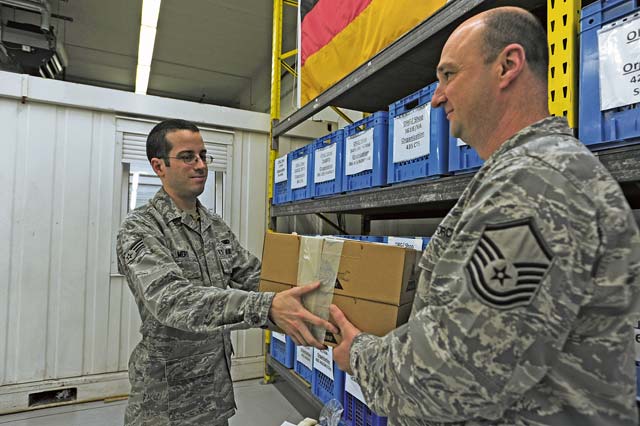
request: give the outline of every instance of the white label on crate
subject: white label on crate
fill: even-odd
[[[359,385],[352,376],[345,372],[345,391],[352,395],[364,404],[366,405],[362,391]]]
[[[296,189],[303,188],[307,186],[307,173],[308,157],[306,154],[305,156],[292,160],[292,179],[291,188]]]
[[[348,137],[346,141],[345,175],[354,175],[364,171],[373,169],[373,149],[374,145],[373,134],[374,129],[372,128]]]
[[[626,22],[619,20],[602,28],[598,32],[600,87],[601,110],[606,110],[640,102],[640,30],[638,18],[624,18]]]
[[[333,360],[332,347],[329,347],[325,350],[319,350],[315,348],[313,349],[314,357],[314,368],[334,381],[333,368]]]
[[[456,144],[459,148],[461,146],[465,146],[467,145],[462,139],[458,138],[457,137]]]
[[[392,237],[388,237],[388,244],[391,245],[406,248],[411,248],[422,252],[422,246],[423,242],[421,238],[412,238]]]
[[[393,153],[393,162],[396,163],[410,160],[428,155],[430,152],[430,112],[431,108],[429,104],[425,104],[401,115],[394,118]]]
[[[273,338],[281,341],[285,343],[286,343],[286,339],[285,334],[277,332],[273,331],[275,332],[272,332],[272,336]]]
[[[314,369],[313,368],[313,347],[296,346],[296,361],[299,362],[310,370]]]
[[[287,181],[287,155],[276,159],[275,162],[275,172],[274,183],[278,183]]]
[[[336,179],[336,158],[337,146],[335,143],[331,145],[315,151],[314,168],[314,183],[320,183]]]
[[[635,341],[635,342],[636,363],[640,364],[640,331],[639,327],[634,329]]]

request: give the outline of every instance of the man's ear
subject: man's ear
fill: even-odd
[[[167,167],[165,164],[163,159],[158,158],[154,157],[155,158],[152,158],[150,162],[153,170],[159,177],[163,177],[165,173],[165,168]]]
[[[524,49],[520,44],[513,43],[508,45],[503,49],[498,58],[500,67],[500,79],[499,88],[506,88],[521,74],[525,67],[526,63],[526,57]]]

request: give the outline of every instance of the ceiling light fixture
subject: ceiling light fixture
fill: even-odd
[[[148,86],[150,70],[157,28],[157,24],[159,13],[161,0],[143,0],[141,25],[140,30],[138,56],[138,62],[136,72],[136,80],[135,93],[140,94],[146,94]]]

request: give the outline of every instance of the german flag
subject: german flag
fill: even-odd
[[[428,17],[445,4],[445,0],[300,0],[301,78],[301,104],[306,104],[398,38]]]

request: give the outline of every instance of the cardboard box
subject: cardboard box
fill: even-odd
[[[398,306],[362,299],[335,294],[332,303],[339,307],[345,315],[356,327],[364,332],[379,336],[383,336],[394,329],[407,322],[411,311],[412,303],[408,303]],[[260,291],[270,291],[277,292],[286,290],[294,287],[290,285],[264,280],[260,280]],[[325,339],[325,343],[329,345],[335,345],[341,341],[341,336],[333,334],[327,331]]]
[[[418,263],[422,252],[411,249],[380,244],[349,240],[344,240],[334,293],[338,295],[348,296],[400,306],[412,302],[417,284],[418,274]],[[266,233],[263,254],[261,279],[291,285],[297,285],[298,265],[298,255],[300,248],[300,236],[287,234]]]

